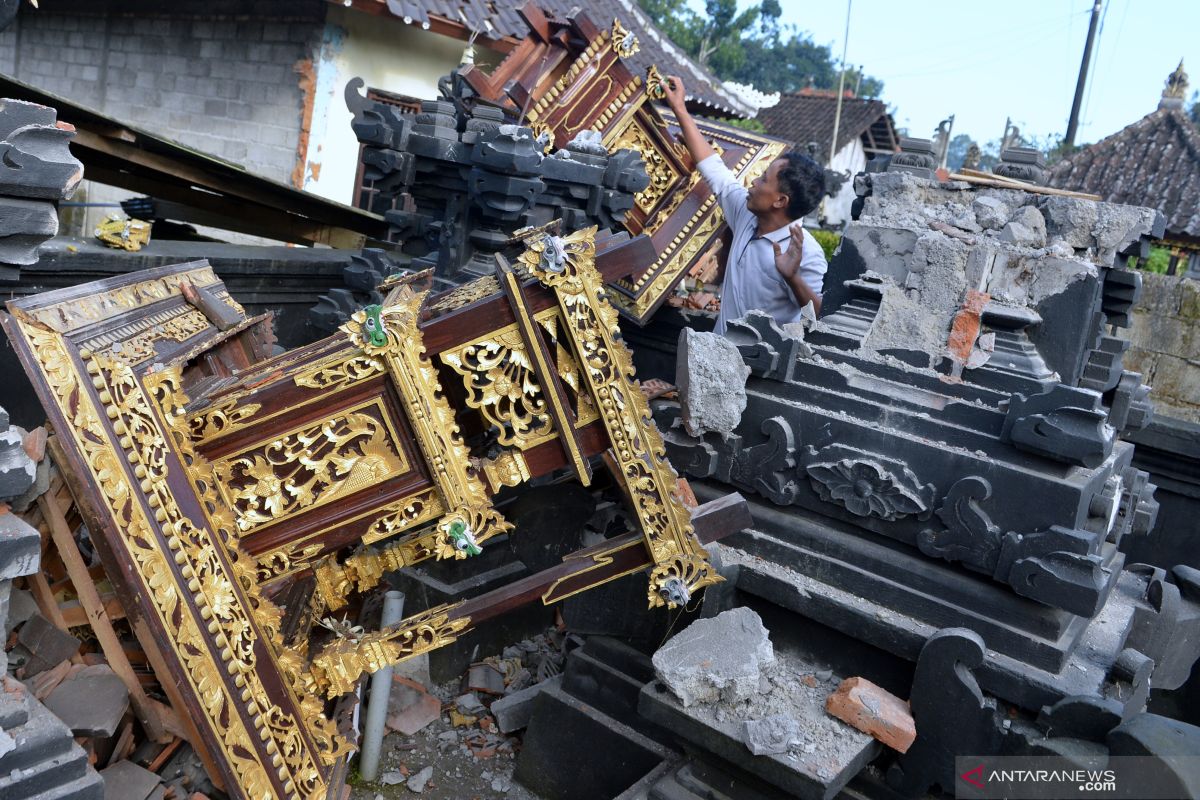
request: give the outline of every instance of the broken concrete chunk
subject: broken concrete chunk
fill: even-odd
[[[416,793],[422,793],[433,776],[434,770],[432,766],[427,766],[408,778],[406,785],[409,790]]]
[[[801,743],[802,737],[798,721],[791,716],[780,714],[756,720],[748,720],[743,723],[742,736],[747,748],[755,755],[780,754]]]
[[[712,618],[698,620],[670,640],[654,654],[652,661],[657,677],[686,708],[696,703],[735,702],[746,700],[758,692],[761,670],[775,662],[774,651],[766,630],[759,616],[749,608],[736,608]]]
[[[981,227],[992,230],[999,230],[1007,223],[1010,213],[1009,207],[999,198],[987,195],[983,195],[976,198],[972,204],[972,209],[975,214],[976,220]]]
[[[543,689],[560,685],[562,681],[561,674],[545,681],[509,694],[495,701],[490,708],[500,732],[507,734],[526,727],[531,719],[536,698]]]
[[[827,712],[859,730],[869,734],[882,743],[902,753],[906,752],[916,738],[915,724],[908,703],[873,683],[861,677],[853,677],[844,680],[826,702]]]
[[[29,677],[50,668],[75,655],[81,644],[78,639],[60,630],[39,613],[34,613],[22,627],[18,637],[19,643],[25,647],[32,656],[25,666],[25,676]],[[11,515],[2,515],[1,519]]]
[[[45,700],[45,705],[69,727],[74,735],[106,738],[114,735],[129,704],[128,690],[122,680],[106,665],[97,665],[85,668],[75,675],[64,680]]]
[[[736,428],[747,405],[745,385],[751,370],[744,362],[736,346],[726,338],[712,333],[701,333],[685,328],[681,331],[678,346],[676,382],[679,392],[684,425],[690,435],[697,436],[710,431],[728,434]]]
[[[1046,241],[1046,222],[1042,214],[1032,204],[1022,207],[1015,212],[1010,220],[1001,231],[999,237],[1002,240],[1016,245],[1037,248],[1045,247]]]
[[[0,506],[0,548],[0,582],[31,574],[37,571],[40,565],[41,537],[38,531],[13,513],[7,511],[6,507]]]

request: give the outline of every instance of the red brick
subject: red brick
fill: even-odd
[[[872,736],[884,744],[902,753],[907,751],[916,737],[915,725],[908,703],[862,677],[853,677],[844,680],[826,702],[826,711],[846,723]]]

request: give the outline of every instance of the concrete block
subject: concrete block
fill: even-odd
[[[79,640],[67,633],[61,631],[39,613],[33,615],[21,629],[17,640],[31,653],[31,657],[25,666],[26,676],[34,675],[67,660],[77,652],[80,646]]]
[[[537,695],[545,689],[560,686],[564,677],[560,674],[540,683],[528,687],[501,698],[492,703],[490,710],[495,719],[500,732],[508,734],[524,728],[528,725],[533,713],[534,705]]]
[[[665,684],[684,706],[721,701],[734,702],[745,700],[758,691],[762,668],[774,664],[775,656],[768,634],[757,613],[745,607],[728,611],[711,618],[698,620],[667,642],[652,658],[656,677]]]
[[[907,702],[899,698],[875,684],[861,677],[853,677],[844,680],[826,702],[826,710],[832,715],[861,731],[869,734],[882,743],[902,753],[906,752],[916,738],[915,723]]]
[[[740,421],[747,404],[745,385],[751,370],[744,362],[736,346],[729,340],[717,334],[696,332],[687,327],[680,331],[678,347],[676,381],[679,391],[685,427],[690,435],[697,436],[705,432],[731,433]]]
[[[791,748],[803,742],[798,720],[782,713],[758,719],[744,721],[742,729],[743,740],[750,752],[757,756],[761,755],[786,753]]]

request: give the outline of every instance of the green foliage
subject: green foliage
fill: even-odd
[[[809,85],[819,89],[838,89],[840,74],[829,47],[816,44],[794,24],[781,24],[782,10],[778,0],[764,0],[738,13],[736,0],[706,0],[704,15],[698,14],[689,7],[687,0],[638,0],[641,6],[672,41],[721,79],[749,84],[764,92],[794,92]],[[850,90],[857,86],[859,97],[879,97],[884,84],[878,79],[861,74],[859,69],[847,68],[845,84]]]
[[[1145,259],[1130,259],[1130,265],[1146,271],[1161,274],[1167,274],[1170,257],[1170,252],[1167,248],[1159,246],[1152,246],[1149,256]]]
[[[1189,117],[1195,125],[1200,126],[1200,91],[1192,93],[1187,111]]]
[[[752,118],[747,119],[731,118],[733,119],[723,120],[723,123],[734,127],[753,132],[760,133],[766,133],[766,129],[764,125],[760,120]]]
[[[833,255],[841,241],[841,235],[834,231],[822,230],[818,229],[808,231],[817,241],[821,246],[824,251],[827,261],[832,262]]]

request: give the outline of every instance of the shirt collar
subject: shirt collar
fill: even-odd
[[[771,242],[782,243],[790,237],[790,228],[793,223],[789,224],[761,236],[756,233],[751,238],[764,238]]]

